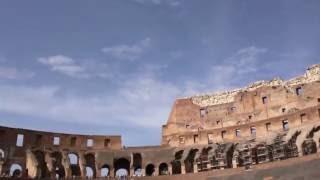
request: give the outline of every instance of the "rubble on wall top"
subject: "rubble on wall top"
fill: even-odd
[[[275,78],[269,81],[265,81],[265,80],[255,82],[246,87],[229,91],[222,92],[218,93],[211,93],[207,94],[197,95],[190,97],[193,103],[202,107],[228,103],[233,102],[236,95],[240,92],[253,91],[261,87],[283,86],[284,87],[290,90],[292,87],[301,84],[305,84],[316,81],[320,80],[320,63],[309,67],[304,75],[285,81],[279,78]]]

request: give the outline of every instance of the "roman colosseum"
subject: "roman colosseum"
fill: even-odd
[[[175,100],[170,114],[166,124],[162,126],[162,141],[160,146],[140,147],[123,147],[120,136],[99,136],[55,133],[5,127],[0,127],[0,173],[2,178],[20,178],[51,179],[92,178],[111,179],[115,178],[130,179],[269,179],[319,179],[320,156],[318,152],[320,136],[320,65],[313,65],[301,76],[285,81],[278,78],[268,81],[262,81],[256,82],[244,88],[219,93],[198,95]],[[116,177],[119,170],[126,171],[127,177]]]

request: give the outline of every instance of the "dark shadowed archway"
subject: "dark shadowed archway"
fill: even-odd
[[[159,166],[159,175],[168,175],[169,174],[168,169],[168,165],[165,163],[161,163]]]
[[[145,171],[146,169],[146,176],[153,176],[155,171],[155,166],[153,164],[149,164],[147,165]]]
[[[118,158],[120,159],[115,159],[114,162],[114,169],[115,173],[113,173],[117,176],[129,176],[130,174],[130,161],[125,158]]]

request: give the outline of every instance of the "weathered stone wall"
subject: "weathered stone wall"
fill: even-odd
[[[270,131],[279,131],[283,130],[283,121],[287,119],[289,128],[293,128],[299,126],[303,123],[309,123],[311,119],[315,121],[319,120],[320,90],[320,65],[314,65],[308,69],[304,75],[288,81],[277,79],[269,81],[259,81],[245,88],[218,94],[195,96],[176,100],[173,106],[173,110],[167,122],[163,127],[162,136],[162,145],[173,146],[182,146],[196,144],[208,144],[208,136],[213,137],[213,142],[237,141],[244,139],[253,138],[251,131],[251,127],[255,129],[254,136],[266,137]],[[269,129],[266,128],[266,123],[271,123]],[[302,115],[305,120],[300,120]],[[238,135],[235,131],[239,131]],[[224,134],[222,139],[222,132]]]

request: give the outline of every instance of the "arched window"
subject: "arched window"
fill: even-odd
[[[10,177],[17,178],[22,176],[22,167],[18,164],[12,164],[10,168]]]
[[[169,173],[168,169],[168,165],[165,163],[161,163],[159,166],[159,175],[168,175]]]
[[[114,161],[115,175],[118,177],[129,176],[130,168],[130,161],[125,158],[121,158],[119,159],[118,159]]]
[[[152,164],[148,164],[146,167],[146,175],[149,176],[153,176],[155,171],[155,166]]]
[[[106,164],[102,166],[101,171],[101,177],[105,177],[109,176],[110,169],[109,165]]]

